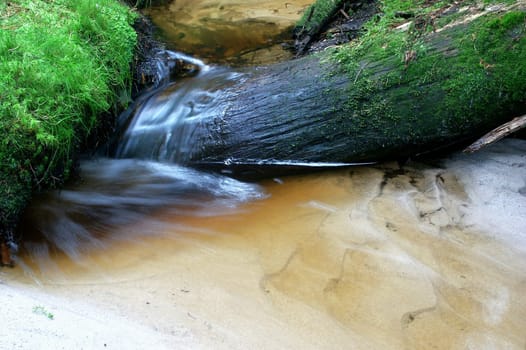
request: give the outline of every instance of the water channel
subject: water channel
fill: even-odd
[[[38,323],[31,333],[31,313],[20,321],[13,315],[27,310],[8,306],[5,315],[11,315],[4,332],[22,328],[30,331],[25,348],[51,341],[42,337],[45,332],[59,334],[49,345],[126,348],[207,349],[525,349],[526,338],[526,141],[507,139],[476,154],[455,154],[426,164],[411,162],[402,168],[395,162],[268,179],[253,184],[176,165],[193,147],[181,136],[163,132],[165,124],[186,123],[190,126],[206,116],[221,92],[214,83],[243,78],[230,67],[263,64],[291,57],[278,43],[309,1],[178,1],[146,12],[163,31],[168,45],[203,59],[199,76],[172,84],[143,104],[122,138],[117,159],[97,158],[82,163],[82,179],[58,192],[47,193],[34,200],[23,222],[24,238],[15,269],[0,271],[0,303],[10,305],[10,295],[21,293],[52,311],[64,331],[69,326],[59,322],[72,312],[81,324],[123,323],[114,330],[122,338],[113,339],[101,325],[68,334]],[[0,349],[20,344],[1,335]]]

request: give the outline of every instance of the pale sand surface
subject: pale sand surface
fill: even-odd
[[[270,197],[244,205],[238,214],[215,217],[177,217],[161,212],[107,235],[129,233],[134,239],[117,243],[108,238],[100,249],[85,249],[74,261],[58,253],[43,257],[34,253],[20,256],[18,268],[0,271],[0,296],[1,308],[0,349],[104,348],[125,349],[163,348],[246,349],[522,349],[526,348],[526,142],[506,140],[476,155],[458,155],[439,166],[408,165],[402,173],[394,164],[279,179],[263,184]],[[53,321],[31,310],[40,305],[54,314]]]
[[[85,302],[55,295],[48,290],[29,286],[6,285],[1,282],[0,287],[1,320],[0,335],[0,349],[142,349],[172,349],[171,335],[161,333],[152,328],[108,310],[100,308],[92,302]],[[199,348],[187,331],[181,329],[177,337],[177,348],[184,349],[194,349]]]

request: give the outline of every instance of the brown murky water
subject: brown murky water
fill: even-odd
[[[152,17],[154,22],[164,33],[163,38],[170,49],[184,52],[203,59],[209,63],[248,64],[254,65],[271,63],[293,57],[291,53],[283,48],[282,43],[291,37],[290,30],[303,11],[313,1],[305,0],[286,1],[266,0],[250,0],[246,1],[226,0],[176,0],[165,6],[155,7],[145,12]]]
[[[46,235],[29,238],[14,270],[0,271],[0,285],[39,293],[34,302],[53,309],[57,323],[71,308],[69,302],[82,302],[147,328],[157,348],[181,349],[526,349],[526,141],[507,140],[475,155],[455,155],[434,165],[411,163],[401,170],[395,163],[268,180],[257,185],[238,183],[184,169],[159,168],[148,163],[86,164],[94,179],[36,202],[28,215],[27,239],[32,227],[51,227]],[[196,21],[214,16],[202,13],[209,7],[227,12],[227,1],[175,1],[170,7],[187,13]],[[94,333],[93,346],[119,348],[119,343],[112,343],[98,333]],[[2,323],[24,331],[26,316],[17,325],[14,315],[4,314]],[[298,10],[305,2],[299,1],[275,4]],[[1,336],[0,345],[16,346],[17,339]],[[41,332],[29,330],[25,337],[40,341]],[[112,173],[117,182],[101,180],[100,173]],[[143,348],[139,343],[126,348]]]

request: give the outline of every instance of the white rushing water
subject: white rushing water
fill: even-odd
[[[190,78],[162,84],[155,91],[146,93],[133,108],[131,114],[125,112],[124,117],[130,119],[126,122],[120,121],[126,127],[121,131],[115,153],[116,158],[127,158],[146,159],[165,162],[185,163],[195,150],[199,149],[198,139],[195,134],[195,130],[202,124],[211,124],[210,120],[216,119],[224,114],[223,106],[220,102],[223,97],[224,88],[243,79],[243,74],[235,72],[226,67],[210,66],[197,59],[178,53],[170,51],[163,51],[161,57],[168,56],[168,60],[180,60],[196,67],[197,73]],[[169,67],[162,66],[158,74],[163,77],[159,81],[164,81],[170,77]]]

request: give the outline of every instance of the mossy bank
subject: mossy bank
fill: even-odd
[[[113,108],[126,105],[130,98],[131,75],[130,65],[133,59],[136,36],[132,24],[137,16],[131,9],[115,0],[11,0],[0,4],[0,198],[0,236],[9,239],[21,212],[34,191],[59,185],[69,177],[74,157],[80,145],[99,123],[101,114]]]

